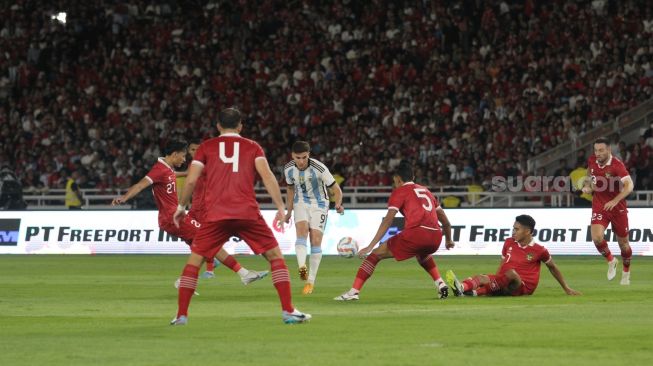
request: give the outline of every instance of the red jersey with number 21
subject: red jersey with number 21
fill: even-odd
[[[172,222],[172,218],[178,206],[178,198],[176,188],[176,176],[174,170],[160,157],[158,161],[146,175],[145,178],[149,180],[151,184],[156,204],[159,211],[158,220],[161,227]]]
[[[393,191],[388,202],[388,208],[397,210],[404,216],[405,220],[404,229],[422,226],[433,229],[440,229],[438,221],[436,210],[439,205],[436,199],[427,188],[412,182],[408,182]]]
[[[260,209],[255,197],[254,185],[257,174],[255,166],[255,160],[260,158],[265,159],[265,154],[259,144],[252,140],[244,138],[237,134],[229,133],[207,140],[201,144],[196,153],[192,164],[199,164],[204,166],[203,172],[205,176],[204,189],[204,221],[211,222],[229,219],[243,219],[256,220],[260,215]]]

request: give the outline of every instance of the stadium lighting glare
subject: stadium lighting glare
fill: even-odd
[[[51,15],[51,19],[59,21],[60,23],[65,25],[66,23],[67,13],[65,12],[59,12],[59,13]]]

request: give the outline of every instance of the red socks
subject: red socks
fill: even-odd
[[[606,240],[604,240],[596,247],[600,254],[605,257],[608,261],[612,261],[614,258],[609,248]]]
[[[469,278],[463,281],[462,284],[463,288],[463,292],[465,292],[478,289],[480,286],[480,282],[478,278],[476,277],[472,277],[474,278]]]
[[[242,267],[235,259],[233,256],[229,255],[222,261],[221,261],[224,265],[231,269],[234,272],[238,272]]]
[[[187,264],[184,268],[182,274],[180,278],[180,284],[178,294],[178,309],[177,318],[181,316],[187,316],[188,310],[190,303],[192,297],[195,291],[197,284],[198,275],[200,268],[192,265]]]
[[[621,254],[623,263],[623,272],[629,272],[632,254],[632,250],[629,246],[629,248],[625,250],[621,250]]]
[[[372,253],[365,259],[359,268],[354,283],[352,287],[357,290],[360,291],[367,279],[372,275],[374,271],[376,266],[380,260],[380,257]]]
[[[206,258],[206,271],[208,271],[213,272],[215,268],[214,262],[214,258]]]
[[[270,261],[272,282],[278,293],[282,309],[287,312],[293,312],[294,308],[292,303],[290,281],[288,270],[284,260],[280,258]],[[228,257],[233,259],[231,256]]]
[[[419,264],[423,267],[425,271],[429,273],[434,281],[437,281],[441,279],[441,275],[440,274],[437,266],[434,260],[431,255],[429,255],[425,257],[417,257],[417,260]]]

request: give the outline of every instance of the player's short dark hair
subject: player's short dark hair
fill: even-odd
[[[536,222],[535,221],[530,215],[520,215],[515,218],[515,221],[522,225],[522,226],[526,227],[530,229],[531,233],[534,231]]]
[[[190,138],[188,141],[188,145],[192,144],[199,145],[200,145],[202,141],[201,138]]]
[[[308,142],[304,141],[296,141],[292,146],[292,153],[299,153],[310,152],[310,145]]]
[[[609,148],[610,144],[610,142],[607,138],[603,137],[600,137],[594,141],[594,145],[599,144],[606,144]]]
[[[230,129],[236,129],[241,121],[241,114],[239,110],[235,108],[228,108],[219,112],[218,117],[218,122],[223,128]]]
[[[413,180],[414,178],[414,174],[413,169],[411,163],[407,162],[408,161],[403,161],[395,168],[394,175],[399,176],[404,182],[408,182]]]
[[[178,140],[170,140],[165,146],[163,150],[164,157],[172,154],[176,152],[185,152],[187,149],[187,145],[185,142]]]

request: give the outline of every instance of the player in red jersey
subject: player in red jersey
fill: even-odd
[[[594,155],[588,159],[588,176],[584,184],[583,193],[593,193],[592,204],[591,231],[592,239],[599,252],[605,257],[608,262],[607,279],[611,280],[615,278],[618,261],[612,254],[604,237],[604,233],[609,223],[616,235],[623,262],[623,270],[621,280],[621,285],[630,285],[630,269],[632,250],[629,244],[628,213],[625,198],[632,192],[634,184],[627,170],[622,162],[611,154],[611,148],[608,140],[603,137],[594,141]]]
[[[532,235],[535,225],[535,221],[530,215],[517,215],[513,228],[512,238],[505,240],[502,251],[502,260],[498,271],[493,275],[482,274],[468,278],[461,283],[457,279],[453,271],[449,270],[446,275],[448,284],[453,290],[455,296],[472,295],[472,296],[497,295],[519,296],[533,294],[537,287],[539,282],[541,263],[545,263],[554,277],[568,295],[580,295],[580,292],[570,288],[546,248],[534,242]]]
[[[129,188],[125,194],[113,200],[112,205],[118,205],[126,202],[151,185],[153,190],[156,204],[159,211],[158,219],[160,228],[170,234],[180,238],[190,245],[201,225],[199,221],[189,215],[177,227],[171,219],[178,205],[178,199],[176,187],[176,175],[174,168],[181,166],[186,159],[187,148],[185,143],[178,141],[171,141],[165,146],[163,158],[159,158],[150,171],[137,183]],[[214,256],[220,261],[240,275],[242,283],[247,284],[266,276],[267,272],[250,271],[244,268],[231,256],[226,251],[222,250]]]
[[[179,291],[177,316],[172,320],[171,325],[186,325],[188,310],[192,296],[196,287],[199,269],[205,257],[211,258],[231,236],[236,235],[243,239],[256,254],[262,254],[270,262],[272,280],[280,299],[282,310],[282,318],[285,323],[302,323],[311,319],[310,314],[305,314],[294,308],[291,297],[290,280],[287,267],[276,239],[260,213],[253,186],[258,172],[277,209],[276,221],[283,222],[285,215],[285,207],[277,181],[269,166],[262,148],[255,141],[244,138],[239,135],[242,129],[241,116],[240,112],[232,107],[219,112],[217,125],[220,135],[201,144],[190,167],[179,205],[173,217],[175,224],[183,223],[185,215],[185,207],[189,202],[201,173],[206,174],[204,200],[205,208],[204,221],[191,246],[191,253],[182,273]]]
[[[370,244],[359,251],[359,256],[365,259],[358,270],[352,289],[333,299],[339,301],[347,301],[358,300],[360,291],[366,281],[372,274],[379,261],[390,258],[400,261],[415,257],[420,265],[430,274],[435,283],[439,298],[446,298],[448,294],[448,287],[441,278],[437,267],[432,257],[439,247],[442,239],[442,229],[446,239],[446,249],[454,248],[449,220],[437,201],[427,188],[413,182],[414,177],[413,170],[410,164],[403,161],[397,168],[393,176],[393,180],[395,188],[388,201],[388,211]],[[401,212],[405,219],[404,231],[382,243],[374,250],[375,245],[381,240],[390,227],[397,212]],[[441,229],[438,221],[442,222]]]

